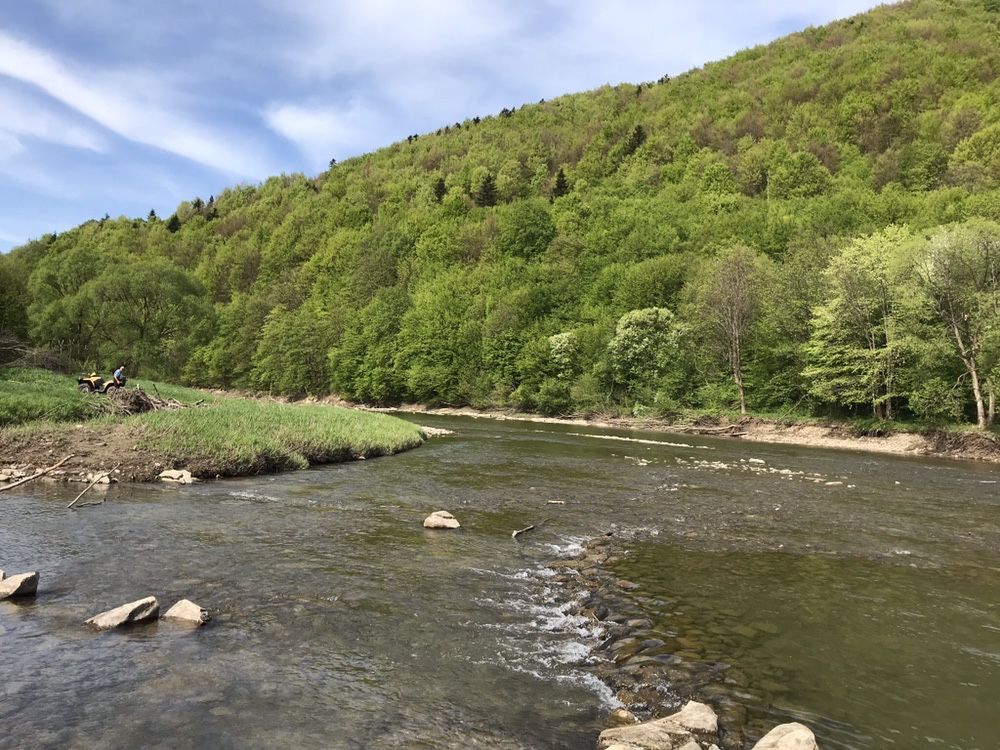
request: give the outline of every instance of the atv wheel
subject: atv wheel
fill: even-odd
[[[82,393],[93,393],[93,388],[90,384],[85,382],[78,385],[78,390]]]

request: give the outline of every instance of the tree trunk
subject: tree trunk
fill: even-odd
[[[987,417],[982,390],[978,377],[977,369],[974,362],[964,361],[970,374],[971,382],[972,387],[977,410],[977,426],[984,430],[988,425]]]
[[[987,418],[982,389],[979,378],[978,367],[975,354],[978,348],[978,341],[974,339],[971,346],[967,347],[958,326],[952,323],[952,331],[958,347],[960,357],[969,374],[977,411],[977,426],[981,429],[988,427],[990,423]],[[990,393],[992,400],[992,387]]]
[[[996,394],[992,382],[988,383],[989,400],[987,418],[987,427],[991,427],[995,423],[996,407]]]
[[[743,415],[747,414],[744,385],[742,377],[741,358],[741,348],[739,338],[740,337],[736,336],[730,352],[730,356],[734,381],[737,387],[740,406],[740,414]]]

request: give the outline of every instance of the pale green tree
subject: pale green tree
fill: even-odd
[[[997,340],[1000,335],[1000,223],[975,221],[937,230],[930,238],[916,267],[916,276],[930,308],[945,327],[955,352],[966,370],[980,428],[991,426],[995,416],[996,384],[991,374],[998,360]]]

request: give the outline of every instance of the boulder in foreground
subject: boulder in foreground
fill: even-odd
[[[775,727],[754,746],[753,750],[819,750],[814,734],[809,728],[800,723],[787,723]]]
[[[146,622],[157,619],[159,612],[159,604],[155,597],[150,596],[136,601],[125,604],[97,615],[87,620],[86,624],[101,630],[111,629],[128,625]]]
[[[166,611],[162,618],[167,619],[171,619],[180,620],[200,626],[208,622],[211,618],[207,609],[203,608],[187,599],[182,599]]]
[[[598,742],[598,747],[603,750],[624,746],[638,750],[685,750],[689,747],[698,747],[693,735],[715,734],[718,729],[717,717],[713,710],[705,704],[690,700],[680,711],[668,717],[630,726],[613,728],[601,732]]]
[[[4,578],[3,572],[0,570],[0,600],[15,597],[31,596],[36,594],[39,580],[39,576],[38,572],[30,572],[12,576],[8,578]]]
[[[460,528],[460,524],[456,518],[448,511],[436,511],[427,517],[423,523],[423,527],[429,529],[455,529]]]

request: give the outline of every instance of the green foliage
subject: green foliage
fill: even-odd
[[[615,381],[625,389],[626,393],[635,394],[641,389],[653,387],[675,362],[678,352],[678,339],[682,334],[670,310],[663,308],[649,308],[628,312],[620,318],[616,326],[614,335],[608,344],[608,358]]]
[[[284,175],[180,204],[167,221],[106,218],[31,243],[0,259],[0,328],[56,351],[75,366],[93,368],[124,357],[146,372],[209,386],[263,388],[280,393],[336,393],[364,401],[513,404],[560,414],[580,409],[669,414],[686,407],[728,409],[745,401],[757,408],[801,408],[830,414],[955,415],[939,384],[959,382],[963,418],[976,412],[968,369],[925,281],[923,236],[942,243],[942,226],[1000,220],[1000,91],[996,9],[988,2],[914,0],[806,31],[655,84],[608,86],[461,122],[340,163],[318,176]],[[984,399],[997,388],[997,332],[983,325],[976,358]],[[623,315],[657,309],[650,321]]]

